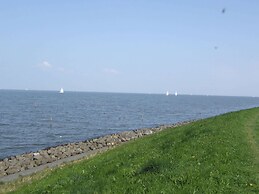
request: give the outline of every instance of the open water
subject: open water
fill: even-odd
[[[80,141],[104,135],[122,131],[148,127],[152,127],[164,124],[169,124],[189,120],[205,118],[227,112],[239,110],[259,106],[259,98],[247,97],[230,97],[208,96],[189,96],[185,95],[171,96],[152,94],[128,94],[106,93],[74,92],[66,92],[60,95],[58,92],[42,91],[18,91],[0,90],[0,159],[8,156],[15,155],[48,147],[66,143]]]

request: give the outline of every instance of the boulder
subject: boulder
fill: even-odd
[[[7,175],[16,173],[20,171],[21,169],[21,167],[19,166],[11,166],[7,169],[6,170],[5,172]]]
[[[122,142],[129,141],[129,140],[137,138],[137,134],[133,131],[126,131],[124,132],[123,132],[119,134],[118,133],[118,137]]]
[[[7,174],[7,173],[3,171],[2,173],[0,170],[0,177],[6,176]]]
[[[0,161],[0,172],[2,172],[6,170],[7,168],[6,163],[4,161]]]
[[[30,169],[34,167],[35,166],[35,162],[31,161],[30,164],[26,165],[25,169]]]
[[[141,130],[140,130],[143,135],[149,135],[153,133],[154,132],[150,129],[143,129]]]

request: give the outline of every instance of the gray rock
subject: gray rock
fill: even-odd
[[[30,161],[33,161],[28,158],[24,158],[20,160],[19,161],[20,165],[23,167],[29,166],[28,165],[32,162]]]
[[[19,165],[19,161],[17,159],[13,159],[8,161],[8,163],[6,163],[6,166],[13,167],[13,166],[16,166]],[[8,165],[7,165],[8,164]]]
[[[41,160],[43,157],[38,153],[34,153],[33,156],[33,160]]]
[[[149,129],[142,129],[141,132],[143,135],[149,135],[153,133],[153,131]]]
[[[29,153],[26,155],[26,159],[27,158],[31,160],[33,160],[33,156],[34,157],[33,153]]]
[[[6,157],[3,161],[3,162],[8,163],[9,159],[7,158]]]
[[[97,147],[96,145],[97,149],[99,149],[101,148],[105,146],[101,143],[97,143]]]
[[[95,150],[97,148],[95,146],[91,145],[89,147],[90,150]]]
[[[11,166],[7,169],[5,170],[7,171],[5,171],[7,175],[12,174],[13,174],[20,171],[21,169],[21,167],[19,166]]]
[[[121,139],[122,142],[129,141],[129,140],[137,138],[137,134],[133,131],[127,131],[123,132],[119,134],[118,134],[120,139]]]
[[[5,172],[0,172],[0,177],[6,176],[8,174]]]
[[[24,169],[30,169],[34,167],[34,162],[32,162],[24,167],[26,168]]]
[[[6,170],[7,168],[6,163],[3,161],[1,161],[0,164],[0,172],[2,172]]]

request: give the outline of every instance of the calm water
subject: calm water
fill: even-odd
[[[126,130],[147,127],[151,127],[163,124],[170,124],[182,121],[209,117],[215,115],[231,111],[249,108],[259,106],[259,98],[239,97],[187,96],[174,96],[143,94],[122,94],[100,93],[74,92],[67,92],[63,95],[56,92],[22,91],[10,91],[0,90],[0,158],[36,150],[60,144],[84,140],[95,137]]]

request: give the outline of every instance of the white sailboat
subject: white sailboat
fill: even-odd
[[[167,91],[166,94],[166,96],[169,96],[169,91]]]
[[[175,96],[178,96],[177,90],[175,93]]]
[[[59,93],[61,94],[65,93],[64,92],[63,88],[61,88]]]

